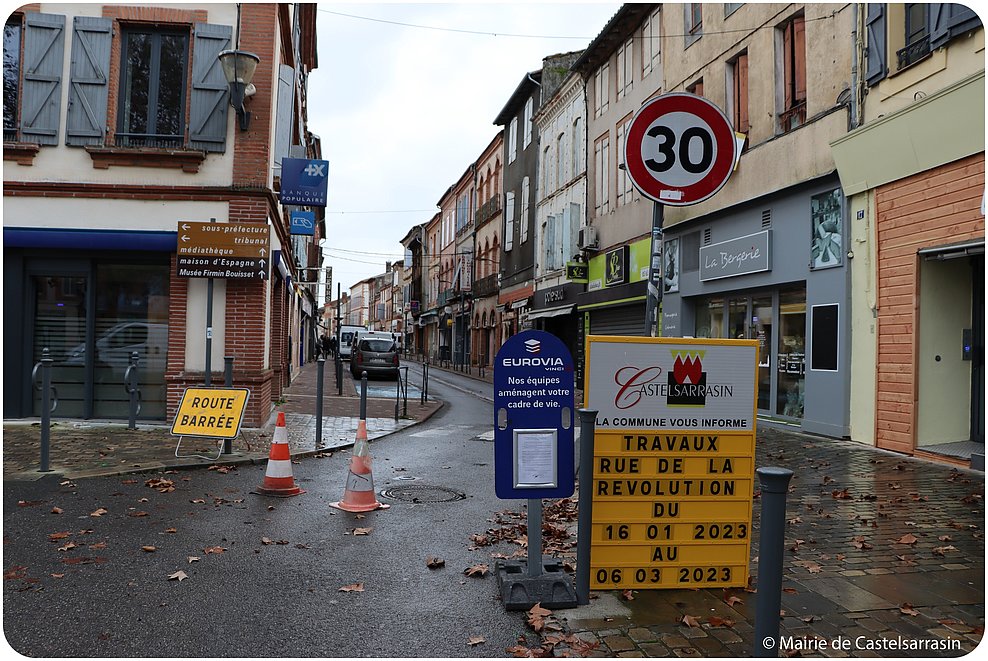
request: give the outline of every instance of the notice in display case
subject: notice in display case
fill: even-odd
[[[557,434],[555,429],[520,429],[514,431],[514,455],[515,459],[514,488],[556,487],[558,482],[557,463]]]

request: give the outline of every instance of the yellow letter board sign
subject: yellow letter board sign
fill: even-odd
[[[756,340],[734,340],[587,336],[586,408],[598,411],[594,444],[590,588],[595,589],[643,589],[747,586],[754,475],[758,345]]]
[[[171,430],[171,435],[206,437],[221,439],[233,438],[237,436],[249,396],[249,390],[232,388],[186,388]]]

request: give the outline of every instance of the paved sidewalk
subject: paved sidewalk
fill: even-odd
[[[355,383],[345,370],[343,377],[343,396],[339,397],[331,365],[327,363],[324,381],[322,444],[318,449],[315,442],[317,420],[315,415],[317,368],[314,362],[304,366],[284,395],[284,399],[264,428],[242,429],[242,435],[232,442],[232,454],[218,454],[221,445],[210,439],[184,437],[176,457],[178,438],[170,435],[170,424],[138,424],[136,430],[127,430],[127,423],[53,419],[50,437],[49,466],[52,471],[67,478],[74,478],[214,465],[266,462],[277,411],[284,411],[292,456],[303,456],[352,446],[358,425],[360,402]],[[35,480],[50,474],[40,472],[40,421],[5,421],[3,427],[3,476],[5,480]],[[368,397],[366,427],[371,440],[425,420],[441,407],[441,402],[432,401],[422,404],[416,395],[399,408],[399,419],[395,422],[395,399]],[[372,380],[376,386],[387,383]],[[387,382],[392,389],[395,382]]]

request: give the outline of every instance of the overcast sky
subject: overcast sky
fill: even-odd
[[[326,213],[327,236],[323,251],[334,274],[333,299],[339,283],[345,292],[354,283],[385,271],[385,262],[403,258],[401,240],[412,226],[431,220],[441,196],[480,155],[500,129],[492,123],[526,72],[540,69],[544,56],[584,49],[599,33],[622,3],[541,2],[520,4],[483,3],[434,4],[404,3],[318,4],[318,66],[309,79],[309,128],[321,138],[323,157],[329,161],[329,189]]]

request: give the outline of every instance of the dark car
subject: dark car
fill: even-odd
[[[392,339],[365,338],[359,340],[353,349],[350,362],[351,372],[355,378],[360,378],[362,372],[367,371],[368,377],[377,376],[397,378],[399,369],[399,355],[396,343]]]

